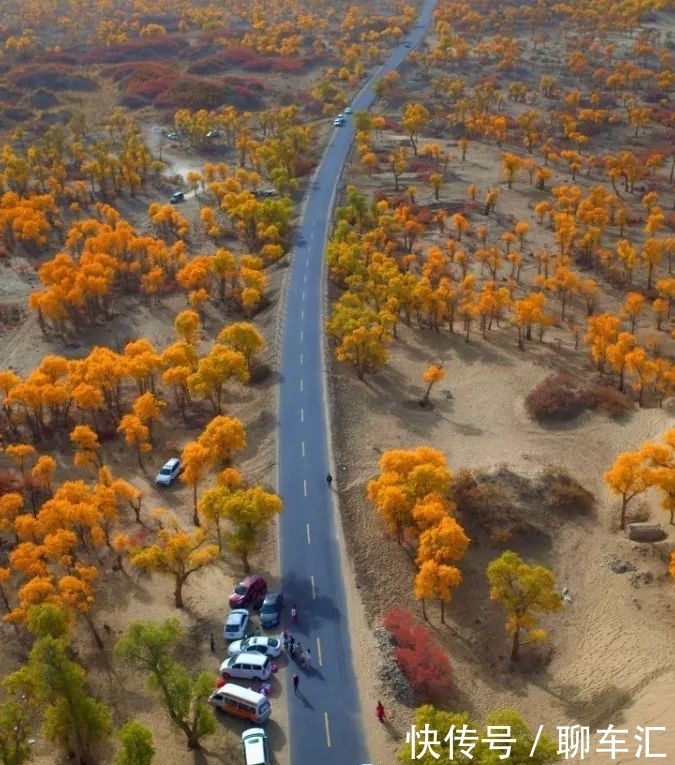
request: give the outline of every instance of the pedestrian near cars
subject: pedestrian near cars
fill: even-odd
[[[295,673],[292,677],[294,689],[294,692],[297,696],[299,684],[299,676]]]
[[[297,623],[298,619],[298,612],[296,604],[294,603],[291,608],[291,615],[292,621],[293,623]]]
[[[301,657],[303,652],[301,643],[297,640],[294,645],[293,655],[296,656]]]
[[[215,653],[215,639],[213,633],[211,633],[210,636],[210,648],[212,653]]]
[[[305,651],[304,656],[304,663],[307,668],[311,668],[311,652],[309,648],[308,647]]]
[[[293,655],[295,647],[295,639],[293,635],[289,635],[288,640],[288,649],[291,656]]]

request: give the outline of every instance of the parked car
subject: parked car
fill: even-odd
[[[244,608],[231,610],[228,615],[223,630],[223,635],[226,640],[230,641],[243,639],[246,635],[249,623],[250,617],[248,610]]]
[[[255,195],[259,197],[266,198],[278,196],[277,190],[273,188],[264,188],[266,189],[256,190]]]
[[[255,653],[241,653],[236,656],[227,658],[220,666],[220,673],[224,679],[233,678],[237,678],[260,681],[268,679],[272,673],[272,663],[269,657],[257,652]]]
[[[263,729],[259,728],[249,728],[242,733],[242,743],[244,751],[244,759],[245,765],[270,765],[271,761],[270,757],[268,739]]]
[[[175,204],[183,202],[185,198],[184,196],[184,192],[180,191],[177,191],[172,194],[169,200],[171,204]]]
[[[163,466],[158,473],[155,479],[156,486],[169,486],[173,483],[180,473],[182,469],[182,461],[178,458],[170,458]]]
[[[344,110],[344,114],[347,115],[351,115],[353,112],[352,108],[348,106]]]
[[[284,600],[282,592],[267,593],[260,608],[260,623],[265,628],[269,628],[274,627],[280,623]]]
[[[166,134],[166,136],[168,140],[173,141],[178,141],[179,139],[179,135],[175,132],[171,132]]]
[[[207,138],[211,139],[220,137],[221,133],[219,129],[212,129],[214,130],[209,130],[206,134],[206,138]]]
[[[235,656],[241,653],[251,653],[255,652],[275,658],[281,654],[282,644],[278,638],[266,636],[252,636],[242,640],[238,640],[231,643],[227,650],[228,656]]]
[[[249,575],[236,586],[229,597],[229,604],[231,608],[245,608],[252,607],[256,608],[260,606],[264,599],[267,591],[267,584],[263,578],[255,575]]]
[[[333,120],[333,125],[337,127],[342,126],[346,124],[346,122],[345,118],[341,116]]]

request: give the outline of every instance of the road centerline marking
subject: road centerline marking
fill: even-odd
[[[303,458],[306,456],[305,453],[305,444],[304,439],[301,443],[301,454]]]
[[[300,379],[300,392],[303,392],[304,390],[304,383],[303,379]]]
[[[323,663],[322,658],[321,640],[318,636],[316,639],[316,644],[317,648],[316,650],[317,656],[318,666],[322,666]]]
[[[303,489],[304,497],[307,497],[307,483],[306,479],[303,479]]]
[[[302,407],[300,410],[300,419],[301,423],[304,423],[304,410]]]
[[[329,720],[327,712],[324,712],[324,723],[326,739],[327,747],[330,748],[332,747],[331,740],[330,727]]]
[[[316,585],[315,580],[313,575],[311,575],[310,578],[310,583],[312,596],[312,600],[316,600]]]
[[[307,544],[311,546],[311,535],[310,526],[308,522],[306,525],[306,530]]]
[[[303,355],[304,354],[300,353],[300,366],[303,366]]]
[[[304,342],[304,331],[302,330],[300,330],[300,342]]]

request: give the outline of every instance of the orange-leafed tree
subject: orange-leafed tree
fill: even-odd
[[[209,354],[199,359],[196,371],[188,378],[188,385],[190,390],[200,396],[209,400],[216,414],[220,415],[222,411],[222,402],[225,385],[232,380],[236,380],[241,383],[246,383],[249,378],[248,364],[244,355],[239,351],[219,343],[214,346]]]
[[[416,103],[408,103],[404,108],[401,124],[407,134],[413,149],[414,156],[417,156],[417,147],[418,149],[417,138],[420,131],[424,129],[429,122],[431,116],[428,110],[422,104]]]
[[[211,467],[217,467],[229,461],[233,452],[241,451],[246,445],[246,432],[243,423],[237,418],[222,415],[218,415],[209,422],[200,435],[198,441],[208,450]]]
[[[435,598],[440,602],[440,617],[441,623],[445,624],[445,606],[451,601],[454,590],[461,584],[462,578],[461,573],[457,567],[450,565],[439,563],[432,559],[423,561],[416,575],[414,583],[414,594],[421,602],[424,619],[427,620],[427,616],[425,604],[428,599]]]
[[[635,452],[626,452],[619,455],[610,469],[603,476],[612,493],[621,497],[620,524],[621,531],[625,528],[627,508],[631,500],[648,489],[653,484],[653,476],[652,472],[645,463],[645,455],[640,451]]]
[[[207,446],[199,440],[187,443],[181,454],[181,460],[183,464],[183,470],[179,479],[192,488],[193,500],[193,522],[195,526],[200,526],[200,521],[198,511],[198,485],[204,479],[208,472],[211,462],[211,455]]]
[[[430,396],[433,385],[441,381],[445,376],[445,371],[442,362],[440,365],[430,365],[422,375],[422,379],[427,385],[425,392],[420,402],[422,406],[427,406],[429,403]]]
[[[172,579],[174,587],[174,604],[177,609],[183,608],[183,589],[186,582],[191,575],[214,562],[219,554],[218,545],[208,543],[207,532],[202,528],[184,529],[175,516],[161,513],[162,528],[158,530],[156,543],[144,547],[131,555],[131,564],[142,569],[162,574]]]
[[[265,343],[264,339],[260,333],[251,323],[245,322],[236,322],[225,327],[221,330],[217,337],[218,342],[230,347],[244,356],[249,374],[251,367],[251,361],[254,356],[265,348]]]
[[[141,469],[145,471],[145,466],[143,460],[143,455],[151,451],[152,447],[150,440],[150,430],[148,426],[142,422],[140,418],[134,414],[126,414],[121,419],[117,430],[124,434],[125,442],[127,445],[135,447],[138,463]]]
[[[398,544],[402,544],[407,533],[415,538],[419,531],[413,514],[417,504],[424,501],[431,495],[437,496],[446,502],[447,512],[452,511],[452,504],[446,499],[451,483],[451,474],[442,453],[427,446],[421,446],[411,450],[393,450],[384,453],[380,460],[380,475],[368,483],[367,490],[368,499],[373,503],[386,524],[387,530],[395,536]]]
[[[78,425],[70,432],[70,440],[77,448],[73,460],[75,467],[99,469],[103,466],[103,457],[101,451],[101,447],[97,433],[89,425]]]

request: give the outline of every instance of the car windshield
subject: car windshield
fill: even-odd
[[[172,470],[172,468],[168,466],[164,466],[160,471],[161,476],[162,475],[167,475],[171,474]]]
[[[276,600],[272,600],[268,601],[265,601],[261,609],[261,613],[268,613],[275,612],[277,609]]]
[[[248,588],[244,585],[239,584],[241,585],[237,585],[234,589],[234,593],[241,596],[246,594]]]

